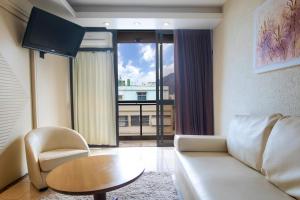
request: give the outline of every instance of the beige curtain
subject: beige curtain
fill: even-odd
[[[88,144],[101,145],[116,145],[116,129],[115,96],[115,83],[113,61],[113,53],[109,52],[79,52],[75,60],[73,70],[74,120],[75,129],[87,140]]]

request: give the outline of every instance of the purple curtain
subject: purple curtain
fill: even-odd
[[[176,134],[195,135],[213,135],[214,131],[213,112],[213,78],[212,57],[211,34],[210,30],[176,30],[174,36],[175,62],[176,106]]]

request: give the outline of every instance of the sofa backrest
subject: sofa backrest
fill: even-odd
[[[262,169],[268,180],[277,186],[288,194],[300,200],[300,117],[286,117],[279,120],[275,125],[269,137],[265,150],[263,158],[263,164]]]
[[[239,115],[235,116],[230,125],[229,131],[227,137],[227,142],[228,152],[234,157],[249,166],[256,170],[261,171],[262,163],[262,158],[265,147],[266,144],[271,131],[274,125],[282,116],[281,114],[274,114],[266,117],[247,115]]]

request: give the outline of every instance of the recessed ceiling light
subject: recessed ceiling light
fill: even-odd
[[[134,25],[138,26],[142,24],[139,22],[134,22]]]
[[[103,23],[105,26],[109,26],[111,24],[109,22],[105,22]]]
[[[169,26],[171,24],[168,22],[164,22],[163,25],[165,26]]]

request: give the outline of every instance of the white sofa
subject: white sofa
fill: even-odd
[[[57,127],[45,127],[31,130],[25,137],[25,144],[28,172],[31,181],[34,186],[38,189],[42,189],[47,188],[46,180],[46,176],[51,170],[67,161],[77,158],[89,155],[89,148],[86,142],[81,135],[77,132],[73,130],[67,128]]]
[[[268,117],[248,116],[236,116],[233,120],[226,138],[215,136],[189,136],[177,135],[174,140],[176,151],[176,184],[181,194],[185,200],[285,200],[300,199],[300,117],[282,117],[279,113]]]

